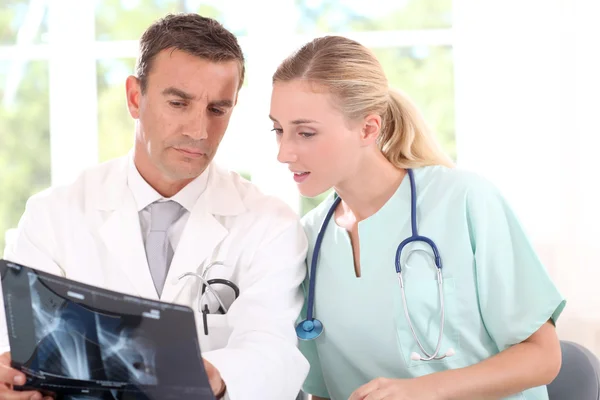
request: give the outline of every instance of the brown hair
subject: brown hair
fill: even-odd
[[[140,53],[136,65],[136,75],[140,81],[142,93],[146,90],[148,76],[152,67],[152,61],[159,52],[166,49],[176,49],[201,58],[214,62],[238,61],[240,70],[240,79],[238,89],[243,85],[245,71],[245,62],[243,53],[235,36],[214,19],[203,17],[194,13],[181,13],[179,14],[170,14],[154,22],[143,34],[140,40]]]
[[[453,162],[441,149],[418,110],[405,95],[388,87],[388,82],[382,67],[372,52],[357,42],[341,36],[326,36],[312,40],[282,62],[273,76],[273,83],[301,79],[315,84],[317,88],[324,88],[334,96],[337,105],[349,121],[357,120],[371,114],[381,115],[382,125],[378,141],[378,146],[386,158],[398,168],[413,168],[430,165],[441,165],[452,166]]]

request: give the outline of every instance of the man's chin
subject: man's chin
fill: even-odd
[[[209,164],[206,160],[193,160],[193,162],[187,161],[180,161],[172,163],[163,166],[163,173],[172,181],[176,181],[189,180],[194,179],[202,174],[207,168]]]

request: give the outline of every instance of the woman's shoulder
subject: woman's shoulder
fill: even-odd
[[[456,167],[450,168],[443,166],[429,166],[415,169],[415,177],[418,192],[441,201],[444,199],[447,201],[458,201],[463,202],[476,199],[494,198],[500,196],[498,189],[493,183],[479,173],[466,169]]]

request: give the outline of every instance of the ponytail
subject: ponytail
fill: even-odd
[[[415,168],[432,165],[442,165],[453,168],[453,162],[443,151],[431,132],[419,111],[409,98],[400,92],[390,89],[387,109],[382,117],[383,121],[382,129],[378,141],[379,148],[390,163],[399,168]]]

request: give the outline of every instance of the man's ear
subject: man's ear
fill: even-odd
[[[139,112],[140,108],[140,100],[142,95],[140,82],[138,78],[134,76],[129,76],[126,81],[126,97],[128,109],[130,114],[133,119],[138,119],[140,114]]]
[[[381,116],[374,114],[370,114],[363,119],[361,130],[361,139],[366,145],[370,145],[376,142],[381,130]]]

